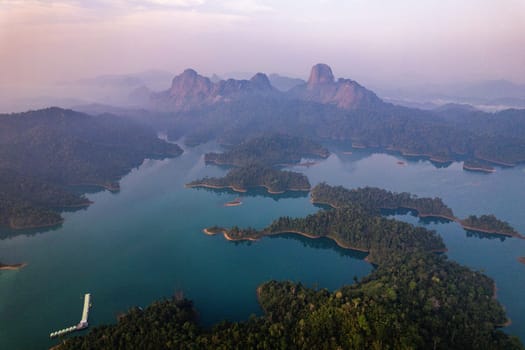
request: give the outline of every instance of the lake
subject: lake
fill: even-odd
[[[202,229],[210,225],[264,227],[277,217],[285,215],[298,217],[318,211],[304,194],[269,196],[260,191],[241,195],[243,205],[226,208],[225,203],[240,196],[236,193],[184,188],[184,184],[200,177],[224,175],[225,169],[204,164],[203,153],[221,149],[213,143],[187,149],[181,157],[167,160],[147,160],[122,179],[120,193],[104,191],[87,195],[95,203],[85,210],[64,213],[65,223],[59,228],[45,232],[36,231],[0,240],[0,258],[6,263],[27,262],[28,266],[18,271],[0,271],[0,349],[45,349],[58,342],[48,338],[50,332],[77,324],[81,316],[84,293],[91,292],[93,305],[89,320],[91,326],[115,322],[118,315],[133,306],[146,306],[153,301],[182,291],[186,297],[193,300],[203,323],[208,325],[223,319],[242,320],[261,312],[256,299],[256,286],[271,279],[300,281],[308,287],[335,289],[371,272],[373,267],[364,261],[364,254],[341,249],[327,239],[311,240],[292,235],[265,238],[257,242],[228,242],[220,235],[211,237],[202,233]],[[425,160],[412,160],[398,165],[400,157],[357,149],[350,155],[343,152],[351,150],[340,145],[330,146],[334,154],[310,168],[296,167],[290,168],[305,173],[313,185],[322,182],[349,187],[375,186],[398,192],[404,191],[423,196],[440,196],[458,217],[491,213],[508,222],[520,232],[525,233],[525,167],[498,169],[493,175],[462,171],[461,163],[453,163],[445,168],[438,168]],[[497,282],[499,299],[514,323],[505,330],[525,340],[525,302],[522,297],[525,286],[525,266],[517,261],[518,256],[525,256],[525,240],[467,234],[458,224],[422,221],[410,215],[395,215],[398,219],[437,230],[447,245],[449,258],[474,269],[483,271]]]

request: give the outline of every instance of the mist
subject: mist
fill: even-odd
[[[21,99],[26,103],[39,98],[49,102],[57,97],[70,99],[70,103],[95,101],[110,103],[122,103],[122,96],[114,96],[113,92],[71,87],[64,84],[107,75],[126,74],[157,70],[177,74],[190,67],[205,75],[227,76],[229,72],[257,72],[274,73],[306,79],[313,63],[325,62],[331,65],[337,77],[352,78],[367,86],[384,91],[388,95],[400,88],[457,84],[502,79],[521,84],[525,83],[525,2],[514,0],[502,2],[487,1],[418,1],[375,2],[356,0],[343,3],[329,0],[281,2],[275,1],[133,0],[82,2],[70,0],[40,0],[24,1],[8,0],[0,3],[0,82],[3,110],[17,107]],[[165,78],[165,88],[169,87],[170,80]]]

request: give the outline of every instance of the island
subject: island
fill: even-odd
[[[223,153],[209,153],[205,154],[205,162],[220,165],[230,165],[240,167],[255,163],[263,164],[268,166],[287,165],[300,163],[302,158],[308,157],[315,158],[326,158],[331,154],[328,150],[316,142],[306,138],[289,136],[280,134],[274,134],[274,135],[258,137],[249,139],[237,145]],[[311,163],[305,163],[311,165]]]
[[[8,264],[4,264],[0,262],[0,270],[18,270],[26,266],[28,265],[26,263]]]
[[[242,205],[242,199],[239,197],[231,201],[226,202],[225,205],[225,206],[230,207],[234,206],[238,206]]]
[[[464,161],[463,165],[463,169],[468,171],[477,172],[487,173],[491,173],[495,172],[495,168],[485,163],[475,160],[470,160],[468,161]]]
[[[437,197],[431,198],[418,197],[405,192],[403,193],[397,193],[374,187],[368,187],[353,189],[347,189],[341,186],[331,186],[323,182],[314,187],[311,192],[311,201],[315,204],[324,204],[336,208],[344,207],[350,204],[358,204],[367,210],[372,213],[377,213],[382,209],[388,209],[392,210],[401,209],[409,209],[415,211],[419,217],[434,217],[452,221],[456,220],[452,209],[443,203],[442,199]]]
[[[301,173],[281,170],[254,164],[239,168],[235,168],[229,171],[226,176],[221,178],[209,177],[190,182],[186,186],[191,188],[194,187],[204,187],[218,189],[225,188],[229,188],[237,192],[246,192],[249,188],[261,187],[265,188],[270,194],[279,194],[288,191],[309,191],[311,187],[307,177]]]
[[[472,231],[491,234],[497,234],[512,237],[521,238],[525,238],[525,237],[518,232],[508,223],[504,221],[497,219],[494,215],[490,214],[491,215],[483,215],[479,216],[471,215],[465,219],[459,221],[462,227],[467,230]]]
[[[523,257],[519,257],[518,260],[520,262],[524,264],[525,264],[525,256]]]

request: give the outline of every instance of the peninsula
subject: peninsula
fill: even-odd
[[[283,164],[299,164],[302,158],[327,158],[331,153],[319,144],[306,138],[298,137],[294,137],[286,135],[275,134],[270,136],[265,136],[249,139],[237,145],[223,153],[209,153],[205,154],[205,162],[220,165],[228,165],[241,167],[255,163],[262,164],[269,166],[277,166]]]
[[[451,208],[444,204],[441,198],[427,198],[414,196],[409,193],[397,193],[374,187],[368,187],[352,189],[347,189],[341,186],[331,186],[323,182],[314,187],[311,192],[311,201],[315,204],[325,204],[335,208],[339,208],[344,207],[350,204],[355,204],[359,205],[371,213],[379,213],[381,209],[388,209],[392,210],[401,209],[409,209],[415,211],[419,217],[434,217],[454,221],[456,219]]]
[[[370,213],[379,213],[381,209],[387,209],[391,210],[406,209],[412,210],[416,213],[418,217],[433,217],[456,222],[462,226],[465,230],[517,238],[525,238],[508,223],[500,220],[493,215],[482,215],[479,217],[472,215],[465,219],[460,219],[456,217],[451,209],[438,197],[433,198],[419,197],[406,193],[397,193],[378,188],[370,187],[351,189],[347,189],[341,186],[331,186],[324,183],[320,183],[311,190],[311,201],[315,204],[323,204],[328,205],[334,208],[341,208],[351,205],[359,205],[365,209]]]
[[[129,121],[107,114],[99,118],[70,110],[53,107],[45,109],[14,114],[0,114],[0,134],[2,141],[2,149],[0,153],[0,225],[15,230],[51,227],[62,223],[63,219],[60,213],[64,208],[81,208],[89,206],[91,202],[83,195],[72,189],[80,184],[94,184],[112,191],[119,191],[118,180],[132,169],[141,165],[145,158],[165,158],[179,156],[183,150],[178,146],[159,139],[154,131]]]
[[[316,238],[325,237],[333,240],[343,248],[370,253],[366,260],[378,264],[386,259],[390,253],[406,253],[416,251],[445,252],[445,245],[435,231],[431,231],[392,219],[387,219],[377,215],[372,215],[360,206],[354,205],[349,205],[342,208],[326,210],[321,210],[304,218],[280,217],[263,230],[256,230],[252,228],[241,229],[235,226],[230,229],[215,226],[206,229],[204,233],[211,234],[222,233],[226,239],[233,241],[249,240],[254,241],[266,236],[290,233],[297,234],[310,238]]]

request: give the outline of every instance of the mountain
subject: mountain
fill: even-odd
[[[312,68],[309,80],[305,82],[299,79],[294,79],[275,75],[271,75],[282,90],[275,89],[266,75],[262,73],[258,73],[248,80],[244,79],[240,80],[232,79],[217,81],[218,77],[214,75],[213,80],[199,74],[194,69],[187,69],[181,74],[175,77],[170,88],[159,93],[151,93],[149,107],[157,110],[172,111],[186,111],[223,102],[231,102],[253,97],[270,96],[282,98],[301,100],[333,105],[343,109],[368,108],[384,104],[374,93],[351,79],[340,79],[336,81],[330,67],[325,64],[317,64]],[[136,97],[142,96],[146,90],[142,89],[134,91]],[[286,87],[291,90],[285,92]]]
[[[488,111],[499,111],[511,108],[525,108],[525,85],[512,82],[505,80],[486,80],[473,83],[458,83],[442,85],[431,84],[429,85],[398,86],[387,88],[378,86],[376,90],[386,100],[393,103],[413,107],[421,107],[431,109],[441,105],[452,103],[461,104],[470,104],[476,108]]]
[[[460,97],[469,98],[487,99],[488,100],[508,98],[525,98],[525,85],[521,85],[505,80],[487,80],[465,86],[454,93]]]
[[[343,109],[353,109],[363,107],[371,107],[383,104],[383,101],[377,97],[375,93],[365,88],[353,80],[340,78],[336,81],[331,69],[328,65],[320,63],[312,67],[310,76],[307,82],[292,89],[289,93],[294,97],[304,100],[318,102],[324,104],[331,104]]]
[[[227,144],[235,144],[248,137],[262,136],[266,133],[281,133],[317,139],[351,143],[360,147],[378,148],[410,155],[424,156],[443,163],[465,159],[482,161],[509,166],[525,162],[525,109],[494,113],[479,112],[469,106],[455,104],[432,110],[425,110],[403,107],[384,102],[376,94],[350,79],[336,79],[330,67],[325,64],[317,64],[312,69],[308,81],[284,93],[272,87],[267,76],[261,73],[257,74],[249,80],[221,80],[215,83],[190,68],[174,78],[170,90],[152,94],[145,108],[153,110],[160,116],[154,121],[162,124],[170,139],[177,139],[184,136],[188,146],[214,139]]]
[[[273,86],[279,90],[285,92],[297,86],[305,84],[305,80],[298,78],[293,78],[273,73],[269,75],[269,79],[272,85]]]
[[[244,97],[256,95],[266,95],[273,94],[276,90],[272,87],[268,78],[264,73],[257,73],[249,80],[237,80],[233,79],[223,80],[214,83],[207,77],[202,76],[192,69],[186,69],[183,73],[175,77],[169,90],[152,94],[150,98],[150,105],[155,109],[176,111],[187,110],[213,104],[220,102],[227,102],[240,99]]]

